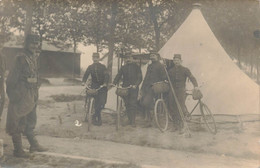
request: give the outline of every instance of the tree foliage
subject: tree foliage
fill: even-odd
[[[0,3],[1,10],[0,25],[1,32],[5,34],[8,40],[11,34],[16,31],[24,32],[26,28],[26,14],[28,11],[28,4],[32,1],[32,14],[31,18],[32,22],[31,27],[32,32],[39,34],[42,40],[46,40],[59,47],[63,48],[73,46],[75,53],[79,43],[83,43],[86,45],[95,45],[97,53],[107,48],[109,57],[108,66],[111,72],[114,53],[122,49],[131,50],[147,51],[152,49],[159,50],[184,21],[192,9],[193,0],[94,0],[2,0]],[[260,39],[253,38],[253,31],[260,28],[260,8],[257,1],[249,0],[200,0],[202,7],[202,12],[209,25],[220,42],[230,56],[238,60],[238,64],[242,67],[244,65],[250,66],[251,76],[256,68],[258,70],[258,62]]]

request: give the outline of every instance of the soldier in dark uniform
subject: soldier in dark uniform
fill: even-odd
[[[1,34],[0,35],[0,120],[1,122],[1,118],[4,107],[5,99],[5,91],[4,87],[5,75],[6,66],[4,54],[3,56],[2,51],[4,46],[5,38],[5,36]]]
[[[113,82],[114,85],[118,84],[121,79],[122,79],[122,87],[127,87],[131,86],[133,87],[129,89],[128,94],[127,96],[123,97],[124,102],[126,107],[126,112],[128,117],[128,121],[127,125],[131,125],[134,127],[136,126],[135,123],[136,112],[138,107],[138,103],[137,98],[138,96],[139,86],[142,81],[142,73],[140,68],[137,64],[133,62],[133,58],[131,54],[129,52],[126,58],[125,57],[125,62],[126,64],[122,66],[115,78]]]
[[[185,117],[189,114],[188,113],[185,103],[186,97],[186,92],[185,90],[187,77],[191,81],[194,87],[194,89],[198,89],[198,84],[194,76],[193,76],[188,68],[182,66],[181,63],[182,62],[180,54],[175,54],[173,59],[175,66],[168,71],[169,77],[173,86],[175,92],[183,113]],[[169,111],[172,116],[175,127],[177,129],[180,131],[184,131],[182,129],[183,127],[183,123],[180,114],[173,96],[172,92],[170,92],[169,97]]]
[[[99,59],[100,59],[99,53],[93,53],[92,60],[93,58],[93,64],[88,67],[83,77],[82,81],[83,86],[85,84],[90,74],[91,76],[91,88],[96,89],[100,87],[102,85],[106,86],[102,88],[98,91],[98,94],[94,97],[95,101],[95,114],[92,116],[93,124],[98,126],[102,125],[101,115],[101,111],[104,107],[106,103],[107,99],[107,87],[109,80],[109,74],[107,69],[104,64],[99,63]],[[84,119],[87,120],[87,119],[88,118]]]
[[[6,131],[10,136],[11,134],[14,147],[14,156],[19,157],[29,157],[29,155],[24,151],[22,147],[22,143],[21,134],[26,135],[30,145],[30,152],[42,152],[48,150],[40,145],[39,144],[35,137],[34,130],[36,123],[37,118],[36,114],[36,110],[38,98],[38,91],[39,87],[38,82],[38,75],[37,58],[36,53],[39,49],[39,37],[36,35],[28,34],[25,40],[24,52],[17,56],[14,65],[11,70],[7,78],[6,83],[6,91],[9,98],[9,102],[8,109],[6,127]]]
[[[144,78],[143,83],[141,88],[142,104],[145,108],[145,113],[147,116],[148,121],[147,125],[148,127],[151,126],[151,110],[153,109],[154,103],[153,99],[154,99],[156,95],[152,89],[152,84],[163,81],[167,80],[166,72],[165,71],[164,67],[159,61],[160,55],[156,52],[151,52],[150,54],[150,58],[152,62],[152,63],[148,65],[145,77]]]

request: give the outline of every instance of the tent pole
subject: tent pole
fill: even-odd
[[[178,100],[172,84],[167,70],[166,67],[166,63],[164,58],[162,58],[164,66],[163,66],[167,76],[167,78],[169,82],[172,94],[173,94],[174,98],[175,101],[178,109],[178,111],[181,117],[182,121],[184,124],[184,128],[186,132],[188,135],[188,137],[191,137],[191,135],[188,125],[186,121],[181,107]]]

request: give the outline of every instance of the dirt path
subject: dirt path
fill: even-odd
[[[171,168],[174,166],[181,168],[191,168],[189,167],[198,168],[246,168],[254,168],[258,167],[258,160],[249,160],[238,158],[208,154],[201,154],[195,153],[161,149],[155,148],[144,147],[133,145],[116,143],[107,141],[94,140],[82,139],[59,138],[55,138],[44,136],[40,136],[39,138],[42,144],[50,148],[50,153],[45,153],[48,155],[52,153],[66,154],[68,158],[70,155],[82,157],[86,157],[96,159],[108,160],[118,162],[127,162],[145,166],[146,167],[150,167],[154,166],[163,167],[167,167]],[[49,145],[48,142],[53,142]]]
[[[215,135],[210,134],[203,125],[189,124],[192,134],[192,138],[186,138],[171,130],[171,124],[169,130],[164,133],[160,132],[155,126],[148,128],[142,127],[145,123],[141,115],[137,116],[137,128],[121,127],[119,131],[115,131],[115,116],[110,114],[102,113],[103,126],[99,127],[93,126],[90,131],[87,131],[87,123],[83,122],[85,112],[83,106],[83,100],[56,102],[49,96],[54,95],[63,95],[62,98],[71,98],[71,95],[78,95],[82,90],[81,86],[51,86],[40,88],[40,98],[37,111],[38,119],[36,129],[37,137],[41,144],[51,149],[44,155],[36,154],[33,159],[27,160],[20,160],[12,157],[12,153],[13,147],[11,138],[4,133],[5,125],[6,109],[5,109],[2,122],[0,122],[0,137],[7,144],[5,149],[6,157],[5,165],[14,168],[34,168],[38,167],[51,168],[62,168],[66,167],[85,168],[99,167],[102,168],[123,168],[119,163],[131,163],[124,168],[138,168],[135,164],[145,167],[150,167],[206,168],[257,168],[259,165],[260,148],[259,137],[260,137],[259,122],[246,122],[241,125],[235,124],[222,124],[218,125],[218,133]],[[75,126],[76,119],[82,122],[82,127]],[[24,139],[23,143],[25,148],[29,148],[28,142]],[[113,104],[113,99],[108,99],[109,103]],[[109,163],[114,163],[116,164],[109,167]],[[93,165],[93,161],[100,162]]]

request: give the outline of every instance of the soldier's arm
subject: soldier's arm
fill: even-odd
[[[84,84],[87,80],[91,70],[91,66],[89,66],[85,72],[83,77],[82,81]]]
[[[145,89],[147,86],[148,77],[149,65],[148,65],[144,79],[142,84],[141,91],[145,90]]]
[[[137,64],[137,80],[135,85],[138,86],[139,86],[142,81],[142,74],[141,69]]]
[[[114,85],[118,84],[119,80],[120,80],[123,73],[123,67],[121,67],[121,68],[118,72],[115,78],[114,79],[113,83]]]
[[[13,66],[10,71],[6,80],[7,91],[10,90],[15,89],[17,84],[20,77],[22,62],[22,58],[21,56],[17,56],[15,60],[15,62]]]
[[[198,84],[196,79],[192,74],[188,68],[187,69],[186,67],[185,72],[187,76],[190,80],[192,83],[194,87],[198,87]]]

